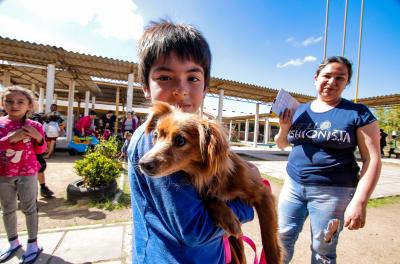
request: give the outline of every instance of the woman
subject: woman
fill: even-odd
[[[279,200],[279,232],[281,241],[287,253],[285,263],[289,263],[293,255],[294,245],[303,226],[305,219],[310,216],[312,235],[312,258],[311,263],[336,263],[336,248],[340,231],[345,227],[352,231],[364,227],[366,219],[366,208],[368,200],[375,187],[379,177],[381,167],[380,154],[380,138],[378,124],[376,119],[366,106],[343,99],[341,95],[352,76],[352,65],[345,57],[334,56],[329,58],[317,68],[315,75],[315,84],[317,91],[317,98],[312,102],[300,105],[293,114],[288,108],[279,118],[280,129],[275,138],[276,144],[281,149],[293,143],[292,151],[289,156],[287,167],[288,176],[285,181]],[[362,169],[358,167],[354,154],[357,146],[362,160]]]
[[[133,133],[136,129],[138,125],[138,119],[134,113],[133,111],[129,111],[126,113],[126,117],[123,119],[122,124],[122,134],[124,135],[125,132],[129,132],[133,134]]]

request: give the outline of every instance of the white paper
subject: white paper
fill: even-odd
[[[300,103],[293,97],[287,92],[283,89],[280,89],[271,107],[271,112],[273,112],[279,116],[286,108],[291,109],[292,111],[296,110]]]

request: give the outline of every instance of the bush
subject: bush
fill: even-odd
[[[87,187],[96,187],[109,184],[117,178],[119,177],[122,168],[121,164],[118,160],[118,154],[120,147],[120,143],[118,137],[111,137],[108,141],[102,140],[99,144],[95,146],[94,150],[89,151],[82,160],[77,160],[75,163],[74,168],[77,174],[83,178],[84,184]]]
[[[114,160],[118,160],[119,153],[123,143],[121,141],[117,136],[112,136],[107,140],[101,140],[100,144],[97,144],[94,149],[94,152],[96,152],[101,154]]]

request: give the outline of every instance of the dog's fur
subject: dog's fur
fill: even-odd
[[[144,174],[151,176],[165,176],[178,171],[184,171],[188,174],[188,178],[203,199],[215,223],[221,227],[230,235],[231,246],[234,253],[233,261],[237,263],[245,263],[244,251],[242,242],[236,239],[242,234],[241,224],[229,207],[227,206],[226,201],[238,198],[250,205],[255,207],[259,220],[263,246],[268,264],[276,264],[281,263],[282,255],[277,233],[277,217],[274,199],[271,191],[261,183],[261,179],[253,175],[248,163],[242,159],[236,154],[229,150],[229,144],[224,130],[218,122],[201,118],[197,115],[185,113],[163,102],[156,102],[145,124],[145,132],[149,133],[154,130],[154,147],[139,160],[139,167]]]

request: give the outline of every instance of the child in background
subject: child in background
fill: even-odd
[[[40,123],[27,119],[27,113],[33,109],[34,97],[31,91],[21,87],[15,86],[11,86],[6,88],[0,98],[3,107],[7,111],[8,115],[0,118],[0,198],[3,220],[8,239],[8,245],[0,251],[0,262],[4,262],[14,255],[21,245],[18,239],[16,214],[17,206],[17,194],[20,200],[21,210],[25,215],[28,234],[28,241],[26,250],[22,257],[21,263],[25,264],[34,263],[43,249],[39,247],[37,242],[38,224],[38,217],[36,201],[37,197],[37,175],[40,165],[36,159],[36,155],[44,152],[47,146],[44,137],[42,126]]]
[[[41,166],[38,172],[38,181],[40,185],[40,195],[45,198],[49,198],[53,197],[54,193],[52,190],[50,190],[46,184],[45,174],[44,173],[47,167],[47,163],[44,158],[42,154],[36,154],[37,159]],[[38,122],[43,125],[44,121],[43,119],[44,113],[35,113],[31,115],[30,119],[35,121]]]
[[[61,129],[58,122],[57,121],[58,117],[54,114],[53,113],[48,116],[47,121],[44,125],[43,127],[45,135],[45,138],[48,145],[47,153],[44,157],[45,159],[49,159],[54,152],[57,138],[60,136],[61,130]]]
[[[128,148],[132,135],[133,134],[127,131],[124,134],[124,138],[125,140],[123,146],[121,148],[121,153],[119,157],[119,160],[124,161],[128,160],[127,159],[127,152]]]
[[[132,207],[133,214],[132,263],[166,263],[170,264],[187,263],[211,263],[220,264],[225,263],[223,240],[224,230],[215,225],[201,198],[194,188],[187,180],[185,172],[178,172],[164,177],[154,178],[143,174],[138,168],[137,164],[140,158],[152,148],[153,133],[145,134],[143,125],[136,129],[128,148],[128,172],[130,179]],[[159,23],[152,23],[144,32],[138,46],[139,70],[139,76],[146,98],[155,101],[163,101],[179,107],[185,112],[194,113],[199,109],[206,93],[210,78],[211,55],[208,44],[200,32],[191,26],[163,21]],[[234,201],[227,203],[242,223],[253,219],[254,213],[252,208],[239,201]]]

